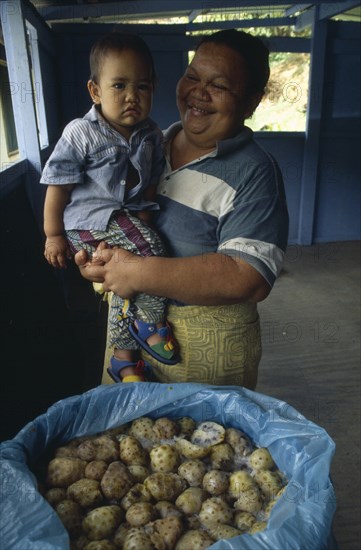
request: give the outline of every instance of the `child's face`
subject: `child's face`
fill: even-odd
[[[141,55],[131,50],[123,50],[121,51],[112,51],[105,57],[102,65],[98,83],[88,81],[88,88],[94,103],[101,105],[101,113],[111,126],[128,139],[132,133],[134,126],[145,119],[150,113],[152,102],[153,90],[151,68]]]

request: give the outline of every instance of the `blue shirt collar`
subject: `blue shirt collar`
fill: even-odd
[[[93,104],[90,110],[86,114],[83,118],[92,122],[98,122],[100,125],[109,129],[112,131],[117,132],[107,121],[101,114],[97,105]],[[153,120],[149,117],[138,124],[131,137],[140,131],[146,129],[147,131],[152,130],[157,128],[157,126]]]

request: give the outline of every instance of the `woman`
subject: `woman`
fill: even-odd
[[[86,253],[78,253],[76,260],[84,277],[97,282],[103,282],[105,288],[129,299],[140,292],[165,296],[171,301],[168,317],[180,347],[181,362],[174,366],[161,365],[145,354],[145,359],[152,364],[156,378],[163,382],[193,382],[240,385],[254,389],[257,381],[257,371],[261,353],[260,327],[256,304],[267,297],[280,270],[288,236],[288,217],[282,179],[275,161],[252,140],[252,131],[244,126],[245,119],[251,116],[261,99],[269,76],[268,51],[259,39],[243,32],[225,30],[203,38],[192,61],[177,86],[177,100],[181,121],[171,126],[165,133],[165,150],[167,165],[158,187],[158,198],[161,209],[155,222],[159,232],[168,245],[171,257],[136,257],[123,250],[98,250],[102,265],[86,263]]]

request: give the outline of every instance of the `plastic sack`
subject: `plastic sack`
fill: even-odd
[[[52,550],[69,548],[68,535],[52,508],[39,494],[35,477],[28,468],[27,460],[35,461],[49,445],[61,445],[73,438],[97,433],[146,415],[153,418],[191,416],[197,421],[213,420],[229,427],[239,428],[247,433],[258,446],[268,447],[279,469],[286,474],[289,481],[287,489],[272,510],[266,530],[251,536],[247,534],[214,543],[210,548],[214,550],[271,550],[304,549],[313,550],[333,548],[331,525],[336,505],[334,490],[329,478],[329,469],[335,446],[325,430],[311,422],[286,403],[252,391],[237,387],[220,387],[192,384],[131,383],[102,386],[78,396],[71,397],[58,402],[45,413],[26,425],[13,440],[1,444],[1,474],[2,484],[0,541],[2,550]]]

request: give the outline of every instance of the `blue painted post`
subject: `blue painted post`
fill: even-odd
[[[319,163],[319,154],[323,106],[324,74],[326,51],[327,27],[327,21],[320,21],[318,16],[320,8],[316,7],[314,13],[311,46],[311,55],[310,78],[308,108],[304,152],[300,204],[298,238],[298,244],[305,245],[310,245],[313,241],[313,234],[316,211],[316,205]]]

